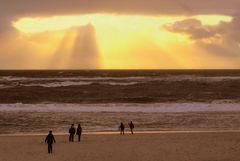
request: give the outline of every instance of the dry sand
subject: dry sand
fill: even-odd
[[[0,161],[240,161],[240,132],[209,132],[207,133],[197,132],[195,133],[171,133],[149,134],[141,134],[129,135],[129,134],[122,136],[114,134],[110,135],[83,135],[81,144],[77,142],[71,143],[68,142],[68,136],[55,136],[57,142],[54,146],[54,153],[49,155],[47,152],[47,145],[43,142],[46,136],[0,136]]]

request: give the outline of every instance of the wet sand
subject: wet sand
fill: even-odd
[[[169,133],[165,132],[163,133],[138,134],[132,135],[129,134],[122,136],[115,134],[105,135],[107,134],[93,134],[83,135],[81,144],[77,142],[71,143],[68,142],[68,136],[61,135],[55,136],[57,142],[54,146],[54,153],[49,155],[47,152],[47,146],[44,142],[45,136],[0,136],[0,161],[240,161],[240,132],[180,132],[182,133],[174,132]]]
[[[171,113],[157,112],[153,113],[133,112],[135,113],[127,112],[56,112],[51,112],[0,112],[0,135],[11,134],[20,134],[24,133],[37,134],[44,134],[50,129],[57,133],[66,133],[72,123],[76,123],[80,122],[82,124],[84,132],[109,131],[117,131],[120,121],[124,123],[128,132],[129,130],[127,123],[131,120],[135,123],[135,130],[142,131],[185,131],[189,130],[194,131],[233,130],[240,130],[240,112],[189,112]],[[178,106],[181,108],[181,105]]]

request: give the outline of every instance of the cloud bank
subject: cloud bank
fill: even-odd
[[[210,0],[206,1],[192,0],[173,0],[169,1],[163,0],[145,0],[141,1],[137,0],[96,0],[92,0],[88,1],[84,0],[40,0],[42,1],[24,0],[19,1],[17,0],[2,0],[0,4],[1,25],[0,30],[4,30],[9,29],[12,21],[17,19],[21,17],[48,16],[78,14],[101,13],[125,14],[150,15],[184,15],[211,14],[234,15],[239,13],[240,0]]]
[[[230,57],[234,57],[238,59],[240,59],[240,31],[237,29],[240,28],[240,18],[239,16],[235,16],[231,22],[221,22],[220,24],[211,26],[209,25],[203,25],[199,20],[195,19],[186,19],[182,21],[178,21],[173,24],[168,24],[164,26],[164,28],[171,32],[180,33],[188,35],[191,40],[195,41],[196,44],[201,47],[209,51],[213,54],[215,54],[219,56]]]
[[[0,3],[0,42],[2,47],[0,49],[0,68],[30,68],[34,67],[43,68],[96,68],[100,68],[99,57],[100,53],[96,36],[95,26],[89,25],[68,30],[66,35],[62,37],[61,41],[55,40],[51,33],[43,33],[32,36],[30,38],[18,39],[19,33],[13,28],[12,23],[17,20],[23,17],[42,17],[79,14],[102,13],[132,15],[166,16],[185,16],[190,18],[170,24],[165,25],[164,28],[171,33],[178,33],[186,35],[194,42],[194,49],[201,49],[201,52],[196,51],[196,53],[204,55],[206,58],[211,57],[214,61],[227,60],[231,67],[236,68],[240,68],[240,33],[240,0],[210,0],[206,1],[192,0],[145,0],[141,1],[137,0],[81,0],[43,0],[39,1],[27,0],[2,0]],[[222,22],[216,25],[205,25],[199,20],[191,17],[195,15],[228,15],[233,17],[232,22]],[[154,53],[149,59],[149,63],[155,58],[155,55],[164,53],[164,51],[158,49],[153,42],[143,49]],[[44,51],[52,51],[54,55],[51,59],[50,63],[45,61],[47,57],[35,49],[40,49]],[[46,45],[54,39],[59,46],[55,49]],[[194,55],[193,46],[191,49],[183,48],[184,52],[190,52]],[[65,46],[71,40],[73,45],[69,48]],[[138,53],[145,55],[145,50]],[[158,66],[158,61],[152,61],[156,63],[156,69]],[[166,59],[171,61],[171,57]],[[136,54],[136,59],[139,57]],[[160,58],[165,60],[165,57]]]

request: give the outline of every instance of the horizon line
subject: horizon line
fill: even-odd
[[[202,69],[198,68],[194,69],[196,68],[186,68],[180,69],[171,68],[167,69],[0,69],[0,71],[135,71],[139,70],[152,71],[165,71],[170,70],[174,71],[175,69],[175,71],[188,70],[203,70],[201,71],[208,70],[240,70],[240,68],[210,68]]]

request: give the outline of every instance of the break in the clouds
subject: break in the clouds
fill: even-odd
[[[144,15],[188,15],[188,16],[200,14],[203,15],[211,14],[220,15],[234,15],[239,12],[240,0],[205,0],[201,1],[197,0],[173,0],[169,1],[163,0],[120,0],[88,0],[90,1],[82,0],[43,0],[39,1],[27,0],[0,0],[0,10],[1,20],[0,31],[3,30],[9,29],[12,21],[22,17],[46,16],[65,15],[78,14],[101,13],[127,14]]]
[[[93,68],[96,69],[100,68],[99,59],[99,54],[96,37],[96,32],[94,26],[91,24],[87,24],[87,25],[79,27],[70,28],[70,29],[66,31],[65,35],[59,44],[59,45],[52,58],[52,60],[49,65],[49,68],[62,69],[70,69],[89,69]],[[68,41],[72,41],[72,45],[70,47],[65,45],[70,42]]]
[[[0,41],[1,45],[0,52],[0,69],[26,69],[41,68],[45,69],[62,68],[95,68],[192,68],[240,68],[240,17],[240,0],[172,0],[168,1],[164,0],[95,0],[43,0],[39,1],[27,0],[0,0]],[[48,18],[55,16],[71,16],[74,15],[91,15],[88,23],[88,16],[84,17],[86,22],[60,30],[43,30],[39,29],[39,32],[27,34],[16,28],[13,24],[23,18],[36,18],[40,21],[41,17]],[[218,15],[233,17],[231,21],[222,21],[220,17],[217,24],[205,23],[195,16],[205,16]],[[97,16],[94,14],[103,14],[103,16]],[[163,19],[168,16],[168,21]],[[37,27],[26,24],[29,27]],[[51,26],[49,22],[46,26]],[[63,19],[62,24],[66,23]]]

